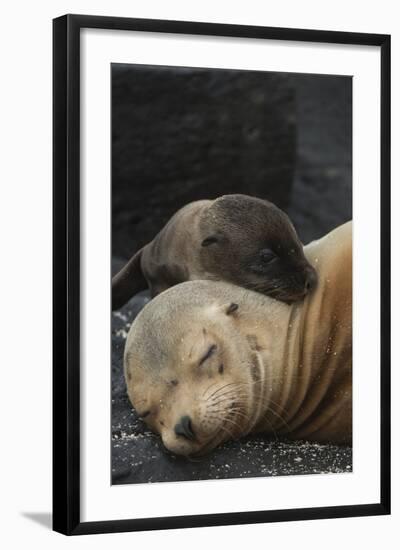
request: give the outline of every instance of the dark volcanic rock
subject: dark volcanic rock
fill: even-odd
[[[318,75],[292,75],[291,81],[296,90],[296,105],[298,126],[297,137],[297,159],[296,174],[293,186],[290,204],[287,210],[302,240],[305,244],[324,235],[336,227],[352,218],[352,78],[344,76]]]
[[[128,257],[156,234],[176,210],[191,201],[239,192],[270,199],[281,207],[287,206],[295,168],[296,129],[294,89],[286,74],[190,68],[156,67],[113,64],[112,69],[112,204],[113,226],[112,241],[113,255]]]

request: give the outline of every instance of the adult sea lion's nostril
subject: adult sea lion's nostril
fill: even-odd
[[[178,423],[175,425],[174,430],[176,435],[184,437],[189,440],[193,440],[195,439],[195,435],[192,427],[192,423],[191,420],[189,416],[182,416]]]

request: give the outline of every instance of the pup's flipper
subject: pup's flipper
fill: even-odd
[[[141,259],[143,248],[137,252],[128,262],[112,279],[112,309],[115,310],[120,308],[134,295],[139,292],[148,288],[148,284],[141,267]]]

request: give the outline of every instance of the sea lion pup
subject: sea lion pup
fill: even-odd
[[[224,282],[204,281],[187,282],[169,289],[145,306],[132,325],[126,342],[124,364],[128,395],[137,412],[153,430],[161,435],[165,447],[176,454],[197,456],[206,453],[224,441],[254,432],[282,434],[292,439],[304,439],[317,442],[350,443],[352,430],[351,383],[352,343],[352,227],[350,221],[305,248],[307,257],[317,270],[319,279],[318,287],[302,302],[290,305]]]
[[[261,292],[287,302],[299,301],[316,283],[315,272],[305,258],[302,245],[287,215],[270,202],[250,196],[236,194],[223,196],[215,200],[203,200],[190,203],[178,211],[152,241],[139,250],[112,280],[112,310],[120,308],[136,293],[149,287],[152,297],[172,286],[186,281],[201,279],[222,280]]]

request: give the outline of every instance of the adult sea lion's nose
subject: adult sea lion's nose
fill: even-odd
[[[178,423],[175,425],[174,430],[176,435],[184,437],[189,440],[193,440],[195,439],[195,435],[192,426],[191,418],[190,417],[186,415],[187,416],[182,416]]]

